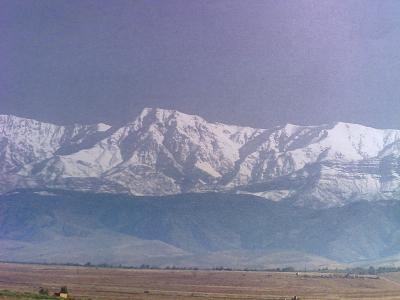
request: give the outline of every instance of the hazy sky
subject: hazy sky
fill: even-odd
[[[315,124],[337,121],[354,122],[377,127],[400,128],[400,1],[351,1],[347,0],[321,1],[192,0],[128,1],[82,1],[0,0],[0,113],[9,113],[59,123],[83,122],[88,123],[103,121],[110,123],[133,119],[142,108],[147,106],[179,109],[184,112],[198,114],[209,120],[263,127],[268,127],[284,123]]]

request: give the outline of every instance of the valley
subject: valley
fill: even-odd
[[[327,278],[318,273],[300,273],[298,277],[295,273],[263,272],[193,271],[110,269],[105,268],[18,264],[0,263],[0,291],[5,289],[23,292],[37,292],[41,286],[53,292],[58,290],[60,286],[66,285],[73,299],[113,299],[117,300],[132,299],[152,300],[157,299],[165,300],[180,299],[184,300],[195,299],[252,299],[277,300],[290,299],[295,295],[303,300],[308,299],[318,300],[327,299],[361,299],[394,300],[400,299],[400,284],[397,273],[389,274],[380,279],[360,278],[351,279],[340,277]],[[10,300],[14,298],[0,298]]]

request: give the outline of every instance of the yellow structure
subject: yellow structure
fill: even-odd
[[[61,293],[55,293],[55,295],[59,297],[64,299],[68,299],[68,293],[64,293],[60,292]]]

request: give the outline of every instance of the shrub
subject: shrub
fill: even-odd
[[[48,296],[49,294],[49,293],[48,289],[41,287],[40,288],[38,293],[41,295],[45,295]]]

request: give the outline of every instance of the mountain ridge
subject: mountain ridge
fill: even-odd
[[[193,192],[220,192],[251,193],[254,186],[265,186],[264,190],[258,190],[255,195],[276,201],[292,199],[298,206],[319,207],[339,206],[362,199],[370,201],[396,198],[399,193],[400,173],[399,161],[400,149],[400,130],[386,129],[377,129],[356,124],[339,122],[317,126],[301,126],[290,124],[269,129],[263,129],[208,122],[201,117],[182,113],[178,111],[155,108],[145,108],[136,119],[121,126],[112,126],[105,124],[59,126],[30,119],[0,115],[0,178],[3,182],[0,186],[0,192],[4,193],[19,188],[60,188],[69,190],[120,193],[128,193],[132,195],[166,195]],[[299,186],[276,189],[276,182],[304,182]]]
[[[340,265],[359,264],[367,265],[370,260],[379,265],[389,260],[398,265],[400,224],[399,220],[400,202],[396,200],[388,201],[350,203],[346,206],[313,210],[294,206],[289,203],[266,201],[253,195],[235,195],[223,193],[199,193],[164,196],[135,196],[53,190],[20,190],[0,196],[0,260],[57,263],[100,263],[132,265],[149,264],[158,266],[213,267],[217,266],[263,268],[292,266],[299,268],[307,267],[316,269],[323,265],[334,268]]]

